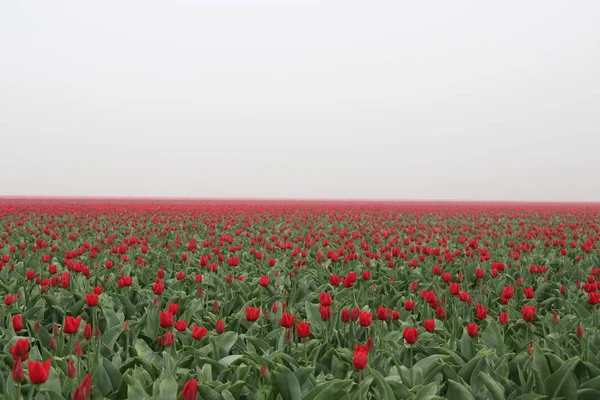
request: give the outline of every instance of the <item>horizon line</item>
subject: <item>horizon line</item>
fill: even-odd
[[[185,201],[218,203],[223,202],[237,202],[241,203],[245,202],[258,203],[262,202],[269,203],[285,202],[302,203],[377,203],[388,203],[421,204],[425,203],[444,204],[540,204],[557,205],[568,204],[591,205],[600,205],[600,201],[591,201],[573,200],[563,201],[541,200],[477,200],[455,199],[392,199],[370,198],[311,198],[279,197],[190,197],[181,196],[165,197],[141,196],[59,196],[53,195],[45,196],[23,195],[0,195],[0,201],[30,201],[34,200],[45,201],[57,200],[68,201],[94,200],[97,201],[137,201],[146,202],[151,201],[178,202]]]

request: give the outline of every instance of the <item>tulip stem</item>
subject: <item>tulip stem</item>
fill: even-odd
[[[359,396],[359,400],[362,400],[362,371],[364,370],[360,369],[359,368],[358,375],[358,382]]]
[[[21,382],[17,382],[17,389],[16,400],[20,400],[21,396]],[[17,362],[21,362],[19,361],[14,361]]]
[[[414,387],[414,366],[413,349],[413,345],[410,345],[410,362],[411,366],[410,373],[410,380],[411,388]]]

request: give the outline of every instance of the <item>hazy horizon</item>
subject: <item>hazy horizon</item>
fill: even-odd
[[[548,1],[489,3],[469,1],[430,4],[386,1],[374,3],[329,1],[219,1],[4,2],[0,7],[0,178],[0,196],[162,197],[510,201],[600,201],[600,155],[600,3]]]

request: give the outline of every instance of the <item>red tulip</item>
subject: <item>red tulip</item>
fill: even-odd
[[[326,293],[320,293],[319,296],[321,306],[325,306],[325,307],[333,305],[332,304],[332,300],[329,292],[324,292]]]
[[[30,344],[28,339],[19,338],[15,343],[14,346],[10,346],[10,350],[12,355],[15,362],[19,361],[26,361],[28,357],[29,348]]]
[[[29,375],[30,379],[29,379],[32,384],[42,384],[46,382],[48,378],[49,372],[51,365],[51,359],[48,359],[43,363],[39,361],[34,361],[28,360]]]
[[[521,311],[522,315],[524,321],[529,322],[533,322],[534,318],[535,318],[536,308],[535,306],[523,306]]]
[[[92,332],[92,328],[91,324],[87,323],[84,327],[84,331],[83,334],[84,338],[88,340],[92,338],[93,334]]]
[[[426,319],[424,322],[424,329],[428,332],[433,332],[435,328],[435,319]]]
[[[523,288],[524,295],[526,299],[532,299],[534,296],[534,288]]]
[[[308,323],[303,320],[299,323],[296,323],[296,331],[299,338],[304,338],[310,336],[311,332],[310,325],[310,323]]]
[[[354,367],[357,369],[362,369],[366,368],[367,364],[368,356],[368,350],[367,346],[357,345],[356,344],[354,355],[353,362],[354,360]]]
[[[377,316],[376,316],[378,320],[386,320],[388,316],[388,310],[384,307],[380,305],[378,309]]]
[[[153,290],[154,294],[159,295],[163,294],[164,290],[164,286],[163,282],[159,279],[158,278],[153,287]]]
[[[255,308],[247,306],[246,309],[246,319],[249,321],[256,321],[258,318],[260,314],[260,308]]]
[[[280,320],[280,326],[281,326],[285,328],[291,328],[294,322],[295,316],[295,314],[290,314],[286,312],[284,312]]]
[[[217,320],[215,326],[216,333],[221,334],[225,331],[225,326],[224,321],[220,319],[221,320]]]
[[[188,381],[187,381],[183,388],[181,395],[181,399],[184,400],[196,400],[197,398],[198,389],[197,385],[198,381],[196,379],[192,379]]]
[[[576,329],[576,336],[579,338],[583,338],[584,336],[584,331],[580,324],[578,325]]]
[[[77,373],[76,368],[72,360],[68,360],[67,363],[67,376],[71,378],[73,378],[76,374]]]
[[[476,337],[478,334],[478,325],[475,323],[469,323],[467,326],[467,332],[470,337]]]
[[[359,318],[359,322],[360,326],[365,327],[366,327],[370,326],[372,319],[372,312],[360,311]]]
[[[203,327],[197,326],[195,323],[192,328],[192,337],[196,340],[201,340],[208,332],[208,330]]]
[[[12,374],[12,378],[14,382],[22,382],[24,379],[24,372],[22,366],[22,361],[19,359],[14,361],[13,366]]]
[[[16,315],[12,316],[12,321],[13,327],[16,332],[23,330],[23,322],[21,313]]]
[[[342,309],[341,312],[341,319],[343,323],[346,323],[350,321],[351,319],[351,314],[350,310],[346,309]]]
[[[178,313],[179,308],[179,304],[177,303],[169,303],[168,306],[168,311],[173,315]]]
[[[72,334],[77,333],[78,330],[82,319],[81,315],[80,317],[75,318],[71,316],[66,316],[64,322],[63,328],[63,332],[67,334]]]
[[[268,276],[262,275],[259,280],[259,285],[263,287],[267,287],[269,285],[270,281],[270,277]]]
[[[498,317],[498,322],[502,325],[507,325],[509,321],[509,317],[508,312],[501,312]]]
[[[171,312],[167,311],[162,311],[161,309],[159,317],[159,321],[160,327],[165,328],[171,327],[173,324],[173,315]]]
[[[99,296],[98,295],[94,293],[95,294],[87,294],[85,295],[86,299],[86,304],[91,307],[99,305],[98,304],[98,300]]]
[[[331,308],[329,307],[320,306],[320,313],[322,321],[328,321],[331,317]]]
[[[403,334],[404,340],[409,344],[413,344],[417,342],[418,338],[418,329],[416,328],[405,328]]]
[[[415,302],[410,300],[406,300],[404,306],[405,310],[410,311],[414,309],[415,303]]]
[[[187,321],[185,320],[179,320],[175,322],[174,321],[173,325],[177,331],[183,332],[184,331],[187,329]]]

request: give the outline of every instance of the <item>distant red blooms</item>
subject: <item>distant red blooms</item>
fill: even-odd
[[[415,302],[410,300],[406,300],[404,306],[405,310],[410,311],[414,309],[415,303]]]
[[[475,337],[478,335],[479,329],[477,324],[475,323],[469,323],[467,326],[467,332],[470,337]]]
[[[372,317],[372,312],[360,311],[359,316],[359,322],[360,326],[365,327],[367,327],[371,325]]]
[[[162,311],[161,309],[159,316],[159,323],[160,327],[165,328],[167,328],[173,326],[173,314],[169,311]]]
[[[578,325],[576,329],[576,336],[579,338],[583,338],[584,336],[584,331],[580,324]]]
[[[208,332],[208,330],[203,327],[194,324],[192,328],[192,334],[191,332],[192,338],[194,338],[196,340],[201,340]]]
[[[536,307],[534,306],[523,306],[521,310],[522,317],[524,321],[528,322],[532,322],[535,318],[536,311]]]
[[[191,380],[187,381],[182,390],[181,397],[182,400],[196,400],[198,395],[198,386],[197,388],[198,381],[195,379],[189,379]]]
[[[413,327],[413,328],[408,327],[404,329],[403,333],[403,337],[407,344],[413,344],[417,342],[418,338],[418,329]]]
[[[251,321],[255,321],[259,318],[260,314],[260,308],[255,308],[247,306],[245,312],[246,320]]]
[[[400,318],[400,314],[398,310],[393,310],[392,315],[392,319],[394,320],[398,320]]]
[[[281,317],[280,322],[280,326],[284,327],[285,328],[291,328],[293,325],[295,317],[295,314],[290,314],[286,312],[284,312]]]
[[[46,382],[48,378],[51,365],[51,359],[48,359],[43,363],[39,361],[34,361],[28,360],[27,363],[28,363],[30,382],[33,384],[42,384]]]
[[[362,275],[362,279],[365,280],[365,281],[370,279],[371,277],[371,272],[367,270],[363,270],[361,274]]]
[[[501,312],[498,317],[498,322],[502,325],[507,325],[509,321],[509,317],[508,312],[504,311],[505,312]]]
[[[368,350],[367,346],[360,345],[356,345],[354,353],[353,361],[355,370],[356,369],[362,369],[366,368],[368,359]]]
[[[435,329],[435,319],[425,319],[424,324],[424,329],[428,332],[433,332]]]

